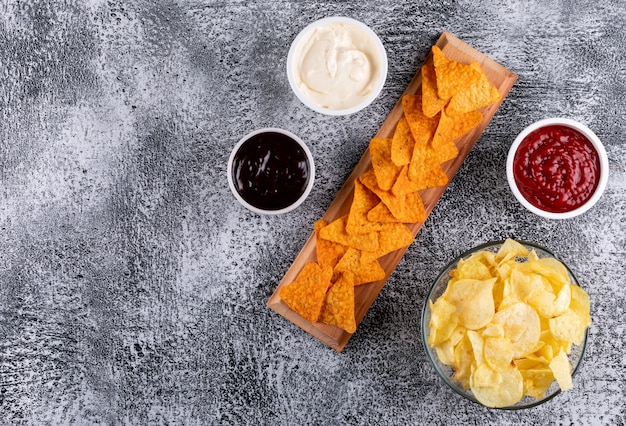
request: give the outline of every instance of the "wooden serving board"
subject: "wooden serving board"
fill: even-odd
[[[465,63],[478,62],[491,82],[498,88],[502,96],[500,101],[480,110],[484,117],[479,125],[468,133],[455,141],[459,151],[459,156],[441,165],[451,181],[466,157],[475,144],[517,79],[517,75],[449,33],[444,31],[435,44],[451,59]],[[280,299],[279,292],[280,288],[294,281],[297,275],[305,264],[316,260],[315,237],[313,232],[267,302],[268,307],[303,329],[337,351],[342,351],[352,335],[339,328],[321,323],[312,323],[293,311]],[[385,279],[376,282],[355,286],[355,314],[357,326],[361,321],[407,249],[401,249],[378,259],[386,274]],[[342,216],[348,214],[352,202],[355,180],[372,166],[369,150],[366,151],[342,187],[322,218],[329,223]],[[394,107],[375,137],[392,137],[397,124],[403,113],[401,98]],[[419,191],[428,216],[448,186],[442,186]],[[421,73],[419,69],[415,76],[403,94],[414,94],[421,89]],[[423,223],[407,225],[414,235],[418,233]],[[432,63],[432,53],[426,58],[426,63]]]

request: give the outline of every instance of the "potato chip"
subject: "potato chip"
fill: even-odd
[[[511,340],[513,346],[514,358],[520,358],[534,352],[538,344],[541,331],[540,321],[537,312],[531,307],[523,302],[519,302],[495,313],[492,320],[496,323],[501,323],[504,328],[505,336]]]
[[[514,404],[522,398],[524,389],[523,384],[523,378],[518,369],[511,365],[506,370],[500,371],[496,371],[491,368],[485,363],[477,366],[470,378],[470,386],[473,393],[477,400],[482,404],[488,407],[505,407]]]
[[[310,262],[305,265],[293,282],[281,288],[279,295],[282,300],[293,310],[308,320],[313,322],[317,321],[325,298],[326,292],[330,285],[330,277],[333,271],[329,268],[324,268],[324,270],[315,262]]]
[[[370,142],[369,148],[371,157],[372,164],[377,180],[378,185],[381,189],[388,190],[392,187],[402,167],[396,165],[392,160],[391,154],[392,146],[392,138],[373,138]]]
[[[518,368],[523,378],[524,390],[524,395],[527,395],[537,399],[541,399],[554,381],[555,378],[552,372],[548,367],[529,369],[523,369],[518,367]]]
[[[438,94],[441,99],[448,99],[460,92],[466,90],[473,85],[481,81],[482,75],[473,66],[449,59],[436,45],[432,49]]]
[[[472,346],[468,336],[465,333],[463,337],[459,342],[454,349],[454,373],[453,378],[461,383],[462,386],[466,389],[470,387],[470,378],[472,365],[474,365],[474,359]]]
[[[385,277],[385,272],[377,260],[363,262],[361,258],[362,252],[354,248],[350,248],[338,263],[335,268],[334,272],[337,276],[348,271],[353,274],[354,285],[358,285],[378,281]]]
[[[485,362],[495,371],[503,371],[510,368],[514,355],[513,347],[509,339],[502,337],[484,337],[483,352]]]
[[[346,232],[349,234],[357,234],[370,233],[379,231],[383,228],[383,224],[378,222],[368,220],[367,215],[370,210],[380,203],[378,196],[365,187],[359,180],[355,180],[354,185],[354,192],[353,199],[346,223]]]
[[[391,159],[394,164],[398,166],[402,166],[409,163],[411,160],[413,150],[415,143],[412,133],[407,120],[405,116],[402,116],[399,120],[392,139],[391,150]]]
[[[344,330],[349,333],[354,333],[356,329],[354,297],[354,278],[351,272],[345,271],[340,277],[329,289],[320,312],[319,321],[323,323],[336,326]]]
[[[472,111],[492,104],[500,100],[501,95],[497,88],[492,84],[477,63],[471,63],[470,67],[474,69],[480,76],[478,81],[470,85],[467,89],[459,91],[451,97],[447,107],[448,112],[452,114],[460,114]]]
[[[573,383],[571,373],[572,368],[566,353],[564,351],[560,351],[549,363],[549,367],[557,381],[562,391],[566,391],[571,389],[573,387]]]
[[[582,344],[588,324],[586,320],[571,309],[567,309],[563,314],[555,317],[548,320],[550,331],[556,339],[573,343],[577,345]]]
[[[421,109],[426,117],[433,117],[442,110],[447,100],[440,98],[438,93],[435,70],[434,66],[424,64],[421,69],[422,85]]]
[[[528,251],[525,246],[516,241],[512,239],[506,239],[498,251],[495,255],[495,260],[500,264],[510,261],[517,257],[524,257],[528,255]]]
[[[428,337],[427,343],[432,347],[436,346],[449,339],[456,328],[458,324],[458,318],[455,305],[449,302],[444,298],[439,298],[434,304],[429,300],[431,315],[429,325],[431,332]]]
[[[358,234],[351,234],[347,232],[346,228],[348,217],[347,215],[339,218],[320,229],[319,234],[320,238],[338,243],[343,245],[361,250],[372,251],[378,249],[378,237],[375,232]]]
[[[323,220],[318,220],[314,225],[314,230],[316,237],[316,251],[317,261],[321,267],[329,266],[333,268],[345,253],[347,251],[348,247],[335,242],[323,239],[319,235],[319,231],[328,224]]]
[[[455,280],[450,282],[444,296],[449,301],[457,307],[456,313],[459,316],[460,324],[471,330],[476,330],[485,326],[492,320],[495,310],[492,294],[493,285],[497,279],[493,278],[485,281],[470,279]]]
[[[447,289],[434,303],[429,301],[431,318],[427,343],[454,368],[454,379],[459,381],[464,388],[470,388],[478,400],[485,405],[502,407],[513,404],[524,395],[540,399],[555,380],[565,389],[571,388],[571,367],[568,357],[573,345],[581,345],[591,322],[589,297],[583,289],[571,283],[567,268],[556,259],[541,258],[533,251],[513,240],[506,240],[498,252],[480,251],[460,260],[451,272]],[[490,294],[479,295],[480,287],[470,290],[468,283],[495,280]],[[491,298],[496,311],[485,325],[481,325],[480,316],[491,310]],[[520,395],[520,375],[523,390]]]

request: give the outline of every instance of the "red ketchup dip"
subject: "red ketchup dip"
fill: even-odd
[[[524,138],[516,151],[513,162],[513,171],[515,182],[522,196],[538,209],[554,213],[568,212],[577,209],[589,200],[598,186],[600,178],[600,159],[598,153],[589,139],[579,131],[563,125],[549,125],[533,131]]]

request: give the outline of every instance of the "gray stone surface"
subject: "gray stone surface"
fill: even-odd
[[[0,3],[0,424],[23,424],[622,424],[626,422],[625,270],[626,250],[626,57],[624,5],[618,1],[388,1],[309,2],[67,0],[57,2],[5,0]],[[342,354],[335,353],[264,306],[311,231],[313,222],[322,215],[434,43],[446,29],[520,75],[517,82]],[[480,242],[507,237],[527,239],[551,248],[569,264],[591,296],[593,320],[585,362],[574,379],[574,389],[537,408],[519,412],[489,410],[464,400],[446,388],[428,363],[420,337],[420,313],[430,282],[450,258]],[[530,122],[550,116],[565,116],[587,123],[605,143],[612,171],[605,195],[594,209],[574,220],[544,221],[521,209],[508,189],[504,169],[506,152],[515,135]],[[349,117],[326,117],[307,110],[290,91],[284,69],[290,41],[309,22],[328,15],[346,15],[366,22],[378,33],[389,53],[389,78],[379,98],[368,109]],[[283,216],[266,218],[240,208],[229,191],[225,174],[229,150],[243,134],[265,125],[287,128],[304,138],[316,158],[318,174],[313,191],[301,209]]]

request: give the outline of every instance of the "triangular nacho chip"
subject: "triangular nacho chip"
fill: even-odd
[[[378,250],[371,252],[362,252],[361,257],[361,262],[369,263],[385,255],[402,248],[409,246],[413,242],[414,237],[411,231],[403,223],[387,223],[383,229],[379,233],[379,246]]]
[[[346,229],[346,227],[348,216],[346,215],[332,222],[320,230],[319,234],[320,238],[336,242],[345,246],[352,247],[361,250],[366,250],[370,251],[378,249],[378,240],[375,232],[358,234],[349,234]]]
[[[321,238],[319,234],[320,230],[328,224],[323,220],[318,220],[314,225],[314,229],[316,237],[316,251],[317,261],[321,267],[329,266],[333,268],[345,253],[347,251],[348,247],[336,242],[335,242]]]
[[[279,295],[282,300],[294,311],[311,322],[317,321],[325,298],[326,293],[330,285],[330,278],[332,274],[332,269],[328,268],[322,269],[317,262],[310,262],[305,265],[293,282],[281,288]]]
[[[409,163],[411,159],[413,148],[415,142],[406,117],[402,116],[398,122],[392,139],[391,152],[391,158],[394,164],[398,166],[402,166]]]
[[[439,97],[437,86],[435,70],[434,66],[424,64],[421,69],[422,83],[422,89],[421,108],[425,116],[429,117],[433,117],[444,107],[446,100]]]
[[[385,277],[385,272],[377,260],[366,262],[362,261],[362,252],[356,249],[350,248],[334,269],[334,276],[339,277],[341,273],[350,272],[354,275],[354,285],[358,285],[378,281]]]
[[[354,333],[356,330],[354,294],[354,277],[351,272],[345,271],[339,278],[329,289],[320,313],[319,321],[323,323],[336,326],[344,330],[349,333]]]
[[[500,99],[501,95],[497,88],[492,84],[477,63],[472,63],[470,66],[477,70],[481,76],[480,80],[464,90],[457,93],[451,98],[447,108],[448,113],[453,114],[461,114],[476,110],[494,103]]]
[[[433,55],[433,59],[436,75],[437,87],[439,98],[447,100],[461,91],[480,81],[481,75],[476,69],[469,65],[449,59],[437,46],[433,46],[432,51]]]
[[[369,221],[367,216],[368,212],[380,202],[379,197],[367,188],[357,179],[354,183],[354,194],[348,217],[346,224],[346,230],[348,234],[359,234],[375,232],[382,229],[382,224],[375,222]]]
[[[378,187],[373,170],[370,170],[361,175],[359,178],[364,185],[378,196],[398,221],[406,223],[415,223],[425,220],[425,210],[421,198],[417,192],[399,196],[394,195],[391,191],[384,191]],[[368,213],[368,219],[370,218]]]
[[[379,186],[383,189],[390,189],[394,182],[399,172],[401,167],[396,165],[392,160],[391,156],[392,142],[392,138],[373,138],[370,142],[369,148],[371,157],[372,164]]]

